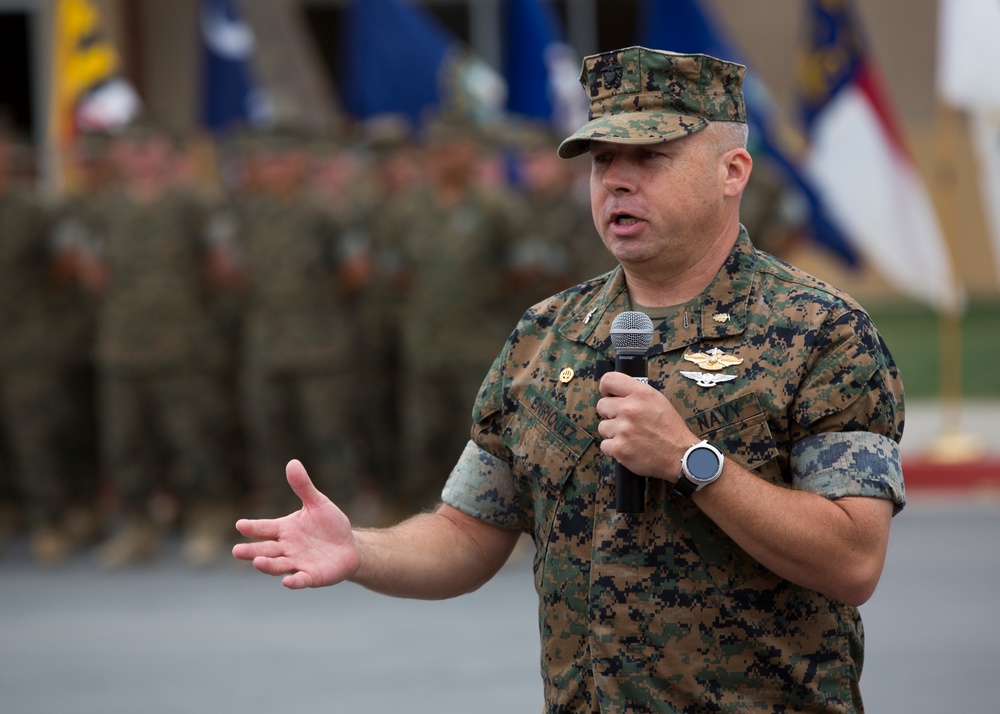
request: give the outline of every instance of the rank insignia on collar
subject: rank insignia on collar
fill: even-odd
[[[736,375],[706,373],[686,371],[681,371],[681,374],[688,379],[694,380],[697,385],[705,388],[712,387],[718,384],[736,379]]]
[[[702,369],[712,371],[716,371],[724,369],[731,366],[741,365],[744,359],[733,356],[724,354],[719,348],[714,348],[706,353],[691,353],[683,355],[685,360],[695,363]]]

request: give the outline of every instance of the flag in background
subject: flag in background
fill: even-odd
[[[255,38],[251,27],[238,16],[231,0],[202,0],[199,12],[200,37],[202,42],[202,89],[201,118],[203,126],[214,131],[223,131],[238,125],[257,126],[268,122],[273,114],[265,94],[259,89],[255,80],[252,66]]]
[[[450,107],[465,113],[472,119],[484,123],[498,121],[506,95],[506,87],[501,77],[483,61],[471,55],[460,41],[443,28],[429,15],[417,6],[395,0],[354,0],[348,5],[340,37],[342,74],[338,79],[345,109],[360,120],[384,113],[404,114],[416,126],[428,110]]]
[[[811,0],[806,13],[807,32],[800,65],[800,95],[810,147],[808,170],[836,221],[868,260],[897,288],[939,310],[957,310],[959,299],[947,246],[928,193],[911,158],[864,43],[848,0]]]
[[[840,228],[831,221],[828,211],[814,184],[807,177],[791,149],[785,146],[781,136],[792,130],[780,122],[771,109],[771,98],[764,84],[749,70],[744,78],[744,92],[750,129],[750,149],[755,158],[769,161],[787,188],[796,192],[807,210],[808,217],[806,229],[814,240],[831,251],[849,266],[858,264],[857,255]],[[698,0],[643,0],[638,17],[638,36],[640,45],[688,54],[703,53],[727,60],[745,64],[735,46],[723,33],[719,24]]]
[[[937,84],[939,95],[950,105],[966,112],[980,174],[980,188],[992,239],[996,274],[1000,279],[1000,82],[1000,45],[996,42],[1000,34],[1000,2],[985,2],[981,0],[941,0],[939,7],[938,63]]]
[[[384,113],[402,113],[417,123],[423,111],[440,103],[441,97],[439,74],[448,54],[454,51],[457,41],[441,26],[417,7],[392,0],[354,0],[348,7],[340,38],[342,76],[338,78],[345,107],[352,115],[362,119]]]
[[[507,108],[510,113],[547,122],[558,132],[569,135],[587,121],[588,101],[579,84],[580,59],[566,42],[554,10],[546,0],[508,0],[506,17],[505,78],[508,89]]]
[[[57,146],[66,147],[79,130],[113,130],[131,121],[140,111],[141,103],[134,89],[120,74],[120,62],[117,52],[104,34],[99,13],[90,0],[57,0],[54,10],[53,74],[51,92],[50,135]]]
[[[50,83],[48,129],[48,143],[52,150],[49,156],[49,189],[57,193],[76,184],[72,164],[68,160],[74,140],[80,131],[114,131],[134,119],[141,110],[141,101],[134,89],[121,75],[118,53],[104,34],[98,11],[89,0],[57,0],[53,8],[52,73]]]

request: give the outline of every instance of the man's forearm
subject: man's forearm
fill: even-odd
[[[739,545],[763,565],[785,579],[849,604],[859,605],[868,599],[877,584],[885,558],[892,507],[892,501],[870,498],[847,498],[831,500],[815,494],[774,486],[730,461],[719,480],[694,496],[695,503]]]
[[[473,518],[447,505],[442,505],[436,512],[417,515],[389,529],[357,529],[354,537],[360,554],[360,566],[350,580],[376,592],[398,597],[422,599],[445,599],[474,591],[490,579],[506,561],[519,536],[518,532],[501,529]]]

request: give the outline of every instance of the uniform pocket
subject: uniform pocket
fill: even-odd
[[[732,458],[747,469],[755,470],[778,457],[778,451],[756,393],[750,392],[698,413],[686,419],[687,426],[696,434],[712,443],[722,451],[727,458]]]
[[[779,453],[756,394],[751,392],[736,397],[724,403],[696,414],[687,420],[688,427],[696,434],[709,441],[722,451],[724,455],[769,481],[781,484],[781,476],[777,461]],[[691,541],[712,581],[719,591],[726,593],[769,572],[748,555],[692,503],[677,503],[684,515],[684,522],[691,536]]]
[[[556,509],[562,498],[567,482],[587,448],[593,443],[594,437],[579,427],[533,385],[529,385],[518,401],[518,408],[503,430],[503,441],[513,457],[511,465],[518,491],[531,494],[534,508],[536,536],[540,543],[545,542]]]

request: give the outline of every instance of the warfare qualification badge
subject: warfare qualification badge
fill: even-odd
[[[680,372],[685,377],[694,380],[697,385],[705,388],[712,387],[721,383],[736,379],[736,375],[719,374],[685,371]]]
[[[562,369],[559,375],[559,381],[564,384],[568,383],[574,378],[575,374],[574,370],[569,367]]]
[[[684,359],[694,363],[704,370],[713,371],[718,371],[731,366],[741,365],[744,359],[733,356],[724,354],[719,348],[714,348],[706,353],[690,353],[684,355]]]

